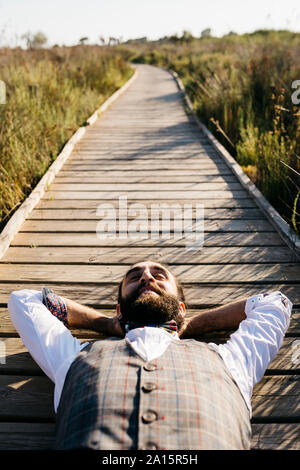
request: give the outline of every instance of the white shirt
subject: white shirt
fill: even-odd
[[[237,331],[233,333],[225,344],[217,345],[213,343],[209,343],[221,356],[239,388],[249,410],[250,418],[252,414],[251,403],[252,390],[255,384],[261,380],[268,365],[273,359],[281,346],[286,331],[289,325],[292,305],[289,299],[280,292],[276,291],[270,294],[259,294],[247,299],[245,309],[246,319],[241,322]],[[57,410],[66,375],[70,366],[78,354],[89,342],[81,343],[42,303],[42,293],[34,290],[14,291],[10,296],[8,306],[11,319],[20,336],[33,358],[45,373],[55,384],[54,399],[54,409]],[[160,356],[166,350],[173,338],[168,332],[160,328],[146,327],[133,329],[126,334],[126,340],[136,352],[146,361],[150,361]],[[178,334],[176,339],[180,341]]]

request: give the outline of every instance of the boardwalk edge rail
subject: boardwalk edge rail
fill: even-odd
[[[279,234],[285,243],[290,247],[297,258],[300,259],[300,239],[287,223],[270,203],[266,199],[260,191],[244,172],[241,167],[225,148],[213,135],[201,121],[197,117],[190,99],[187,94],[180,78],[176,72],[170,69],[168,70],[177,84],[178,88],[182,92],[186,105],[188,109],[188,113],[192,115],[195,121],[201,130],[207,137],[220,156],[224,159],[226,163],[232,170],[242,185],[248,192],[258,205]]]
[[[33,190],[10,219],[0,234],[0,261],[5,253],[14,237],[29,214],[38,203],[43,196],[45,192],[70,155],[76,143],[82,138],[86,131],[87,126],[79,128],[66,143],[63,149]],[[88,126],[93,125],[103,112],[104,113],[110,105],[120,97],[136,79],[138,74],[137,68],[132,63],[131,65],[135,71],[131,78],[120,88],[109,97],[87,120]]]

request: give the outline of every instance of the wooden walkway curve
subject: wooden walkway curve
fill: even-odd
[[[86,132],[38,205],[29,215],[0,262],[0,344],[5,346],[7,361],[0,361],[0,449],[50,449],[53,442],[55,416],[53,410],[53,385],[31,358],[11,323],[7,310],[7,300],[11,291],[24,288],[40,289],[44,285],[51,287],[59,294],[113,314],[116,301],[116,287],[127,267],[138,260],[153,259],[167,263],[184,283],[190,316],[204,309],[223,304],[267,290],[282,290],[294,303],[293,317],[282,347],[263,379],[253,390],[253,449],[300,449],[299,359],[291,360],[300,332],[299,314],[300,300],[300,268],[291,251],[223,160],[184,109],[182,97],[172,76],[167,71],[141,64],[137,80]],[[126,196],[128,207],[138,203],[148,210],[152,204],[191,204],[193,209],[201,202],[205,208],[205,232],[204,249],[197,251],[187,251],[183,239],[111,239],[101,240],[96,235],[100,204],[117,204],[121,195]],[[81,340],[100,337],[90,331],[73,331]],[[225,341],[225,335],[214,336],[214,341]]]

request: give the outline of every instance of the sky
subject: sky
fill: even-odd
[[[231,31],[238,33],[251,32],[258,29],[287,29],[300,32],[300,0],[251,0],[246,1],[238,0],[0,0],[0,45],[8,45],[12,47],[26,44],[19,38],[27,32],[35,33],[40,30],[47,36],[49,47],[55,44],[64,45],[76,45],[81,37],[88,37],[90,44],[99,43],[99,36],[106,38],[113,37],[126,41],[133,38],[146,37],[153,40],[174,34],[181,34],[183,30],[189,30],[195,37],[200,36],[202,30],[210,27],[214,36],[222,36]]]

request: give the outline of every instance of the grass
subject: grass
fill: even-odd
[[[283,31],[259,31],[255,33],[242,35],[232,34],[219,38],[210,37],[201,39],[190,37],[172,37],[160,41],[122,45],[119,49],[127,59],[137,62],[152,64],[172,69],[180,76],[199,119],[206,125],[229,151],[270,202],[295,231],[299,236],[300,232],[299,186],[300,150],[300,105],[293,105],[292,95],[295,91],[292,87],[293,80],[300,80],[300,64],[298,58],[298,53],[300,46],[300,34]]]
[[[107,98],[127,81],[133,71],[120,54],[110,48],[91,46],[77,46],[75,47],[57,47],[47,50],[0,49],[0,79],[6,83],[6,104],[0,105],[0,230],[42,177],[70,137]]]
[[[126,81],[133,73],[127,61],[147,63],[175,70],[181,78],[198,116],[229,151],[270,202],[295,231],[300,236],[299,180],[300,160],[300,105],[292,104],[292,83],[300,78],[300,63],[298,59],[300,44],[300,34],[283,31],[260,31],[250,34],[240,35],[232,34],[219,38],[209,37],[197,40],[191,36],[173,37],[154,42],[124,44],[116,47],[78,46],[24,51],[20,49],[0,49],[0,79],[7,84],[7,103],[0,107],[0,230],[37,183],[71,136],[103,101]]]

